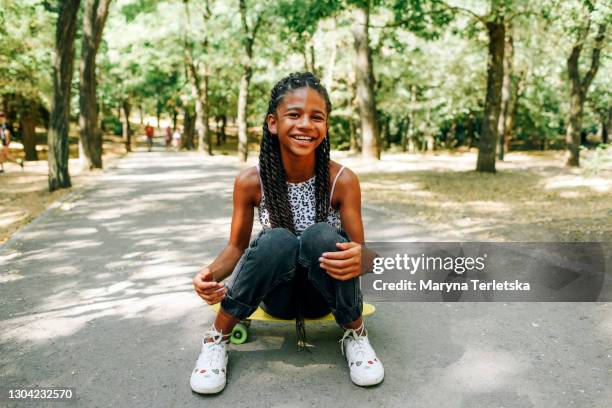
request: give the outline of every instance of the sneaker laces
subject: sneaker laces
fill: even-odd
[[[228,340],[223,340],[223,333],[217,330],[214,326],[205,333],[202,340],[203,347],[204,345],[208,351],[205,355],[207,357],[204,362],[206,367],[216,367],[222,364],[225,351],[225,344],[227,344]],[[209,338],[214,340],[211,342],[207,341]]]
[[[349,341],[353,340],[354,344],[355,353],[360,356],[361,356],[363,360],[367,359],[366,354],[366,348],[365,343],[367,340],[367,336],[361,336],[357,334],[358,331],[363,333],[364,329],[364,322],[356,329],[347,329],[344,334],[340,341],[339,340],[340,344],[342,355],[344,355],[344,340],[347,339]]]

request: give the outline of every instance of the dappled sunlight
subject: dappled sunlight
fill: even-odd
[[[127,216],[131,214],[144,213],[151,211],[160,211],[168,207],[159,203],[147,202],[149,203],[144,203],[137,199],[133,199],[131,203],[122,203],[124,205],[104,210],[99,210],[94,212],[88,216],[88,219],[94,221],[115,219]]]
[[[23,219],[27,217],[27,213],[23,211],[18,210],[14,210],[12,211],[7,211],[3,213],[0,216],[0,227],[5,227],[11,224],[18,222]]]
[[[10,270],[5,272],[0,272],[0,284],[3,283],[13,282],[19,280],[26,278],[16,270]]]
[[[576,191],[562,191],[558,193],[561,198],[572,199],[577,199],[582,197],[582,195],[580,192]]]
[[[560,176],[553,177],[547,180],[544,184],[544,188],[548,190],[552,190],[568,188],[587,187],[596,192],[603,193],[610,192],[612,189],[612,180],[609,178],[605,178],[597,177],[587,178],[575,175],[558,175]]]
[[[460,360],[452,364],[443,371],[442,378],[445,388],[453,389],[457,391],[480,393],[502,389],[509,386],[516,379],[529,369],[530,365],[525,362],[520,361],[515,353],[501,351],[487,350],[481,346],[480,347],[468,348],[463,355]]]
[[[473,201],[465,203],[468,205],[475,211],[481,213],[507,213],[512,210],[511,206],[506,203],[501,202],[497,201]]]
[[[104,244],[104,243],[100,241],[84,240],[71,240],[69,241],[64,241],[58,242],[51,247],[54,248],[65,248],[71,251],[87,248],[98,247]]]
[[[538,155],[512,153],[498,168],[498,174],[484,174],[463,170],[461,166],[451,166],[443,171],[419,170],[414,164],[414,158],[398,159],[394,171],[390,170],[360,173],[364,204],[413,220],[435,233],[435,239],[447,241],[452,237],[489,240],[575,240],[605,241],[612,239],[612,224],[601,221],[609,216],[612,180],[603,176],[586,176],[583,170],[567,169],[554,153]],[[463,164],[466,155],[442,154],[439,158],[422,154],[421,161],[439,163],[454,159]],[[361,165],[361,160],[356,160],[357,167]],[[372,165],[365,163],[365,169]],[[582,203],[576,205],[578,198]]]
[[[77,268],[71,265],[63,265],[65,266],[60,266],[52,268],[47,272],[54,275],[76,275],[80,273],[81,271]]]
[[[92,228],[73,228],[67,229],[63,231],[63,234],[69,236],[78,236],[95,234],[99,231],[98,230],[97,228],[90,227]]]
[[[23,253],[19,251],[15,251],[4,254],[0,254],[0,265],[7,263],[13,259],[20,257]]]

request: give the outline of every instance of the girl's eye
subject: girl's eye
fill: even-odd
[[[291,118],[297,118],[299,115],[296,113],[290,113],[287,115]]]

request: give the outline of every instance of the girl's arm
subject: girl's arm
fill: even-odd
[[[193,280],[195,290],[201,298],[210,304],[218,303],[224,298],[226,289],[221,282],[232,273],[244,251],[248,247],[252,230],[254,214],[254,208],[259,191],[259,180],[256,168],[250,168],[243,171],[237,176],[234,184],[233,201],[233,210],[230,237],[228,243],[213,262],[199,271]]]
[[[364,246],[365,242],[364,231],[361,213],[361,191],[358,177],[346,167],[338,179],[334,196],[337,196],[342,227],[348,235],[352,242],[336,244],[339,251],[324,253],[321,259],[321,267],[326,270],[333,278],[340,280],[348,280],[367,272],[371,269],[376,254]]]

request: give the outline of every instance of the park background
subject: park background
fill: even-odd
[[[104,166],[104,156],[117,157],[142,144],[145,122],[155,125],[161,145],[166,125],[182,132],[182,150],[208,155],[221,154],[244,160],[256,157],[270,86],[289,72],[309,70],[317,74],[329,90],[333,104],[329,135],[336,159],[347,157],[363,179],[365,198],[442,225],[461,220],[463,226],[523,224],[552,229],[549,234],[513,234],[507,239],[576,240],[610,240],[609,226],[599,220],[609,218],[610,168],[609,132],[612,115],[610,91],[611,61],[609,50],[611,5],[606,1],[511,0],[447,2],[434,0],[344,1],[168,1],[144,0],[1,1],[0,101],[14,132],[13,155],[26,159],[26,172],[7,171],[2,178],[2,240],[33,218],[74,183],[84,182]],[[364,164],[356,158],[382,160],[381,165]],[[488,238],[504,239],[503,233]]]
[[[89,0],[0,0],[0,105],[15,133],[10,153],[26,160],[24,171],[7,162],[0,181],[0,342],[0,377],[5,384],[77,386],[84,406],[153,406],[198,405],[203,402],[191,396],[187,382],[202,331],[213,315],[192,292],[191,276],[221,250],[229,233],[232,179],[242,169],[255,163],[271,85],[292,71],[315,71],[329,91],[334,108],[330,120],[331,157],[354,170],[361,180],[366,239],[380,241],[612,241],[612,151],[608,145],[611,116],[610,1],[541,0],[442,1],[434,0],[321,1]],[[367,321],[390,375],[379,389],[366,391],[350,388],[332,327],[312,328],[318,351],[296,356],[291,327],[264,326],[254,330],[254,341],[231,353],[234,374],[218,403],[259,406],[329,404],[396,406],[409,401],[419,406],[603,406],[612,398],[609,388],[612,328],[609,303],[487,304],[378,304],[377,318]],[[181,149],[166,148],[163,138],[167,125],[182,132]],[[143,127],[148,122],[156,128],[154,151],[147,151]]]

